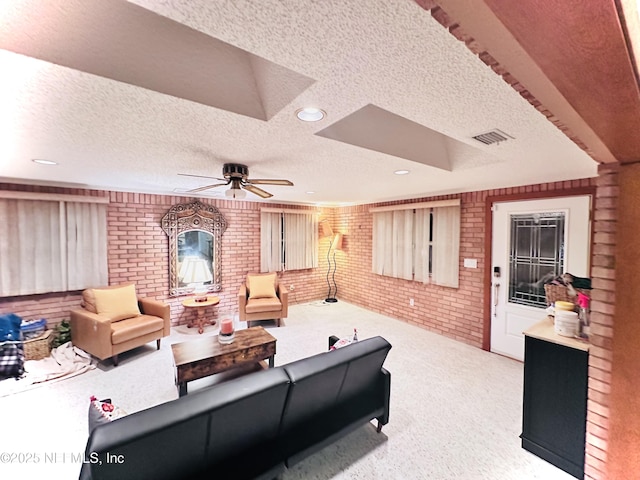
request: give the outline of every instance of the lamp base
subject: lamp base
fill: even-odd
[[[339,301],[335,298],[326,298],[324,301],[327,303],[335,303]]]

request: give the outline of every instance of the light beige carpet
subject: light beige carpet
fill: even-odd
[[[344,479],[406,479],[567,480],[573,478],[520,447],[523,365],[518,362],[483,351],[393,319],[341,302],[331,304],[315,303],[290,306],[290,314],[281,327],[268,329],[277,339],[276,366],[326,350],[328,335],[348,336],[357,328],[360,339],[381,335],[393,345],[385,364],[391,375],[390,423],[377,435],[373,424],[366,425],[302,462],[283,475],[283,480]],[[164,339],[160,351],[156,351],[155,342],[122,355],[119,366],[114,368],[110,362],[99,363],[96,369],[74,378],[0,399],[3,432],[0,451],[38,454],[41,460],[38,464],[0,464],[0,477],[5,478],[30,478],[67,479],[77,478],[87,437],[87,412],[90,396],[109,397],[118,405],[130,413],[176,398],[170,343],[195,337],[177,328],[169,339]],[[190,392],[206,385],[189,383]],[[204,335],[216,334],[215,328],[208,328]]]

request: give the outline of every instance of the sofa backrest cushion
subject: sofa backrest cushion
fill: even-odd
[[[94,480],[116,480],[150,478],[165,479],[187,477],[204,467],[203,446],[207,440],[208,424],[201,412],[188,412],[192,402],[180,399],[160,406],[132,414],[103,425],[96,426],[90,436],[85,449],[85,462],[92,462],[83,464],[80,478],[90,478]],[[181,419],[176,413],[173,404],[179,400],[184,409]],[[107,454],[112,458],[120,458],[124,463],[116,463],[107,459]]]
[[[138,305],[138,301],[135,289],[135,285],[131,284],[117,288],[97,289],[93,289],[93,295],[95,299],[95,303],[96,313],[108,318],[113,322],[137,316],[141,313]]]
[[[356,342],[340,349],[320,354],[298,361],[283,366],[292,382],[283,417],[281,429],[285,431],[301,424],[320,413],[329,411],[348,398],[362,393],[372,385],[375,385],[376,377],[380,376],[382,365],[391,346],[382,336]]]
[[[257,468],[267,467],[269,462],[279,462],[279,456],[265,457],[265,442],[276,438],[289,384],[288,376],[282,369],[269,369],[264,371],[235,379],[96,427],[88,439],[85,455],[91,460],[91,454],[103,464],[84,463],[81,478],[125,480],[146,478],[161,479],[187,478],[206,469],[211,469],[211,478],[253,478]],[[124,459],[124,464],[107,464],[106,454]]]
[[[391,346],[386,340],[381,337],[376,337],[369,340],[364,340],[350,345],[339,350],[354,348],[354,357],[349,361],[349,365],[340,394],[336,402],[340,403],[367,390],[377,386],[380,378],[380,373],[383,365]],[[358,347],[364,344],[361,342],[367,342],[365,351],[359,351]],[[340,354],[337,350],[332,353]]]
[[[277,274],[273,271],[272,273],[262,274],[248,274],[246,284],[250,299],[259,298],[273,298],[277,296],[276,292],[277,284]]]
[[[216,465],[216,471],[221,473],[220,468],[228,468],[228,475],[212,476],[219,478],[243,478],[242,471],[250,468],[248,464],[255,463],[254,467],[263,462],[269,462],[269,456],[276,456],[276,441],[290,383],[285,371],[278,368],[255,373],[220,385],[220,387],[229,385],[228,392],[217,391],[216,396],[227,395],[229,399],[222,408],[211,410],[209,419],[210,437],[206,453],[208,465]],[[256,475],[265,465],[261,465],[250,477]],[[237,463],[249,463],[241,468]]]

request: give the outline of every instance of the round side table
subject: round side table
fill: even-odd
[[[206,301],[197,302],[192,298],[184,300],[181,304],[186,308],[196,308],[197,315],[195,322],[198,326],[198,333],[202,334],[204,326],[205,320],[205,311],[207,307],[219,304],[220,298],[213,296],[208,296]],[[188,325],[188,329],[193,326],[193,322],[191,320]],[[215,320],[210,320],[211,325],[215,325]]]

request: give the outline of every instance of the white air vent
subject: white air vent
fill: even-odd
[[[516,138],[498,129],[495,129],[488,132],[471,137],[484,144],[488,145],[495,144],[511,139]]]

